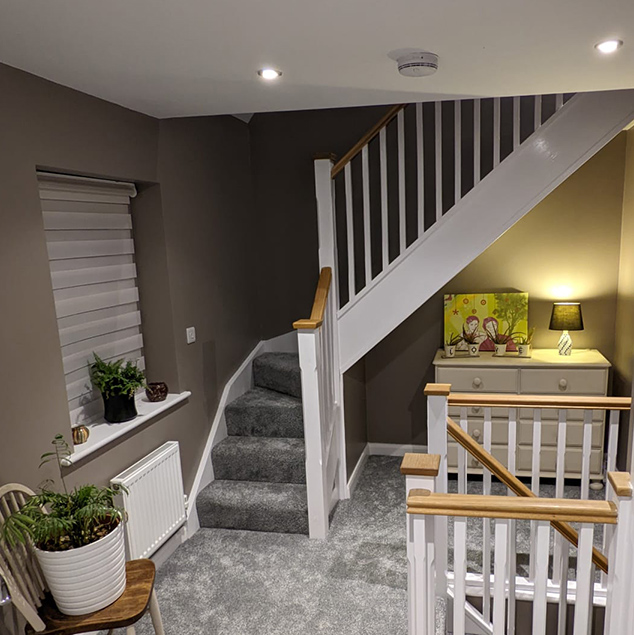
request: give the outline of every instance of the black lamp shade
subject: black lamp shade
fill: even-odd
[[[551,330],[560,330],[575,331],[584,329],[583,321],[580,303],[574,302],[559,302],[553,304],[553,308],[549,328]]]

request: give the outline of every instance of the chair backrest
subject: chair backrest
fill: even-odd
[[[37,612],[46,591],[45,581],[30,542],[26,544],[20,543],[11,548],[5,541],[0,539],[0,575],[8,588],[12,601],[17,609],[29,623],[35,631],[43,631],[45,627]],[[5,519],[14,512],[22,508],[26,500],[35,493],[26,486],[14,483],[0,487],[0,524],[4,523]]]

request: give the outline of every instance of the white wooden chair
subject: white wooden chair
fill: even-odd
[[[156,594],[154,589],[155,567],[153,561],[142,559],[126,562],[127,584],[123,595],[111,605],[99,611],[84,616],[67,616],[59,612],[47,590],[46,583],[36,558],[31,544],[19,544],[12,548],[0,539],[0,576],[8,589],[13,605],[27,623],[26,633],[38,632],[44,635],[71,635],[102,630],[112,633],[115,628],[127,628],[127,635],[135,635],[134,624],[149,610],[156,635],[165,635]],[[14,512],[20,509],[34,492],[21,484],[8,484],[0,488],[0,524]]]

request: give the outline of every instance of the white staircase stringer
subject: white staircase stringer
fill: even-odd
[[[625,90],[577,94],[450,210],[415,243],[338,313],[341,372],[347,370],[432,296],[621,131],[634,117],[634,90]]]

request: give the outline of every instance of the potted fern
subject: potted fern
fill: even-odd
[[[126,587],[124,536],[123,532],[124,512],[115,505],[114,498],[124,488],[84,485],[69,491],[62,474],[62,461],[70,455],[70,448],[61,434],[53,439],[54,451],[43,454],[41,465],[54,460],[58,466],[63,491],[55,492],[50,481],[42,486],[39,493],[29,498],[20,510],[7,517],[0,528],[0,538],[12,548],[18,544],[31,542],[47,583],[59,610],[66,615],[83,615],[104,608],[120,597]]]
[[[121,359],[110,362],[103,361],[97,354],[93,353],[95,360],[90,367],[91,379],[93,384],[101,393],[104,404],[104,418],[111,423],[119,423],[131,420],[137,416],[135,400],[135,393],[145,386],[145,378],[142,371],[132,362]]]

